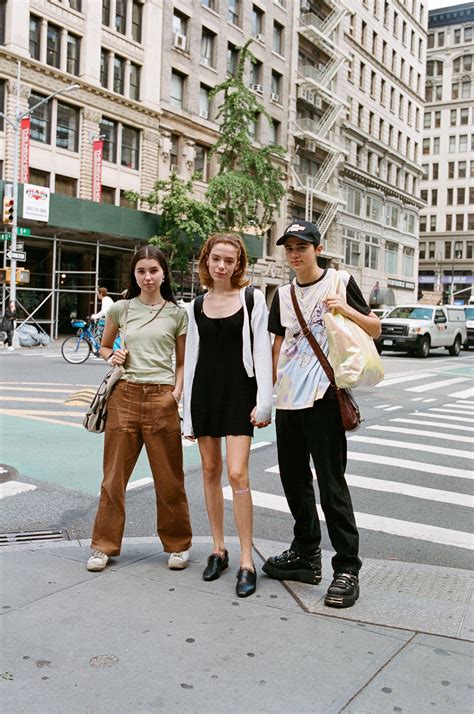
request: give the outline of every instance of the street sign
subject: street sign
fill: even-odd
[[[7,258],[10,260],[14,260],[22,262],[26,261],[26,252],[22,251],[13,251],[9,250],[7,253]]]
[[[15,250],[18,251],[24,251],[24,242],[22,241],[17,241]],[[11,250],[12,248],[11,244],[7,245],[7,251]]]
[[[11,240],[12,236],[12,234],[7,232],[3,233],[0,233],[0,240],[5,241]]]
[[[31,236],[31,229],[29,228],[17,227],[17,235],[20,236]]]

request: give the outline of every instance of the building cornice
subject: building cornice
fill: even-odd
[[[346,131],[347,134],[351,133],[354,136],[372,151],[376,151],[385,159],[389,159],[395,162],[396,161],[402,165],[406,166],[414,173],[420,177],[422,176],[423,172],[420,165],[412,161],[385,144],[374,138],[355,125],[348,123]]]
[[[425,208],[425,202],[378,178],[358,168],[346,164],[342,168],[341,172],[345,177],[354,179],[368,187],[382,191],[385,195],[397,199],[403,204],[407,204],[419,209]]]

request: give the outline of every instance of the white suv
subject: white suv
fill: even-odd
[[[461,348],[467,341],[466,322],[464,307],[448,305],[442,306],[420,304],[397,306],[389,314],[382,319],[382,333],[375,343],[380,354],[382,350],[395,351],[404,351],[424,358],[429,355],[430,349],[442,347],[447,349],[451,355],[457,356]]]

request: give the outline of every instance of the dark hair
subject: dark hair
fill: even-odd
[[[201,284],[208,288],[213,288],[213,281],[208,268],[208,259],[214,246],[219,243],[230,244],[237,250],[237,266],[231,278],[231,285],[235,288],[242,288],[250,282],[245,277],[248,261],[245,245],[242,240],[238,235],[231,233],[218,233],[210,236],[204,244],[201,250],[198,267]]]
[[[164,253],[158,248],[152,245],[147,245],[139,248],[135,253],[132,260],[130,268],[130,279],[129,286],[126,293],[125,298],[129,300],[140,295],[140,290],[135,277],[135,269],[138,262],[143,259],[152,259],[158,262],[164,273],[163,281],[161,285],[161,294],[164,299],[173,303],[178,304],[172,290],[171,284],[169,267]]]

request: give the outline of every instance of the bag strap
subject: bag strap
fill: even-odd
[[[245,289],[245,298],[246,306],[248,314],[249,322],[250,335],[251,349],[253,353],[253,347],[254,339],[251,321],[252,313],[254,305],[254,293],[255,289],[254,286],[247,286]]]
[[[203,303],[204,299],[204,293],[202,293],[195,298],[193,307],[194,309],[194,313],[195,321],[197,322],[199,318],[199,315],[202,310]]]
[[[126,349],[126,343],[125,339],[126,335],[126,327],[127,323],[130,300],[126,300],[125,303],[124,310],[122,314],[122,316],[124,319],[124,324],[122,329],[121,340],[121,344],[123,345],[123,349]]]
[[[337,388],[335,382],[334,372],[330,364],[319,345],[306,322],[305,321],[297,299],[295,287],[293,283],[291,283],[290,290],[291,297],[294,310],[299,323],[302,329],[303,334],[307,339],[316,355],[332,386]]]

